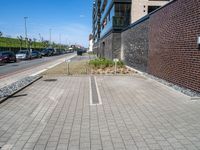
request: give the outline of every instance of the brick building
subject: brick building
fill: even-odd
[[[148,69],[148,73],[152,74],[156,76],[171,82],[200,92],[200,50],[197,44],[197,40],[200,35],[200,0],[175,0],[155,13],[150,16],[149,23],[149,40]]]
[[[121,34],[122,30],[128,26],[133,22],[134,22],[145,15],[152,12],[153,11],[170,1],[168,0],[150,0],[152,1],[146,0],[96,0],[94,1],[93,10],[93,30],[94,44],[93,48],[94,52],[96,52],[98,56],[104,57],[112,59],[117,57],[119,58],[121,54]]]
[[[197,44],[198,39],[200,39],[200,0],[173,0],[162,7],[157,9],[138,20],[139,17],[135,19],[136,21],[129,25],[124,26],[121,30],[110,30],[102,38],[101,35],[97,45],[96,53],[102,56],[112,59],[116,57],[121,58],[127,65],[148,73],[173,83],[196,91],[200,92],[200,45]]]

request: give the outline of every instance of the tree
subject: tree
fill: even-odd
[[[37,40],[36,38],[33,38],[34,48],[36,48],[36,44]]]
[[[0,30],[0,37],[4,36],[3,35],[3,34]]]
[[[45,41],[43,41],[43,43],[45,48],[49,47],[49,43],[51,43],[47,40]]]

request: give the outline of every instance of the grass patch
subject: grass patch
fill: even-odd
[[[88,61],[80,61],[76,62],[73,62],[69,63],[69,72],[68,69],[67,63],[63,63],[55,67],[50,69],[43,73],[43,75],[81,75],[88,74],[90,71],[88,63]]]
[[[108,59],[102,58],[98,58],[94,60],[91,60],[89,63],[89,64],[92,68],[97,69],[104,69],[109,67],[113,67],[115,65],[114,61]],[[122,68],[125,67],[124,63],[122,61],[118,61],[120,62],[117,62],[117,66],[118,68]]]
[[[69,63],[69,73],[67,63],[63,63],[53,68],[48,70],[41,75],[45,75],[49,76],[64,75],[83,75],[94,74],[110,75],[115,74],[115,64],[112,60],[99,58],[98,59],[90,60],[83,60],[72,62]],[[129,75],[134,74],[134,72],[126,68],[123,62],[121,61],[120,60],[117,64],[117,67],[116,74],[120,74]]]

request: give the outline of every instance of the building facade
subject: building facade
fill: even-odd
[[[89,36],[89,47],[88,52],[93,52],[93,35],[91,33]]]
[[[171,0],[132,0],[132,5],[131,18],[131,22],[133,23],[146,15],[154,11],[160,7],[168,3]]]
[[[94,47],[93,47],[95,54],[96,52],[98,56],[105,57],[112,59],[116,57],[118,57],[120,49],[120,32],[131,23],[131,0],[103,0],[97,1],[97,0],[94,2],[93,9],[93,27]],[[98,9],[98,15],[99,17],[97,22],[96,15]],[[97,29],[95,24],[99,25]]]
[[[93,5],[93,16],[92,14],[93,19],[92,17],[93,23],[92,21],[93,27],[93,40],[95,44],[100,38],[100,30],[101,32],[100,27],[100,21],[101,17],[100,10],[101,0],[94,0]]]
[[[155,10],[170,1],[168,0],[95,0],[93,6],[93,32],[94,44],[93,48],[95,53],[99,56],[101,57],[105,57],[110,59],[117,58],[121,58],[121,32],[132,23],[136,21],[145,15]]]

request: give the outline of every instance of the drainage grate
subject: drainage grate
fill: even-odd
[[[191,97],[191,100],[194,101],[200,101],[200,97]]]
[[[46,79],[42,81],[49,82],[54,82],[58,80],[56,79]]]
[[[17,64],[11,66],[16,67],[20,65],[15,65]]]
[[[99,100],[98,96],[97,87],[94,76],[91,76],[91,85],[92,99],[92,104],[97,105],[95,104],[99,104]]]

